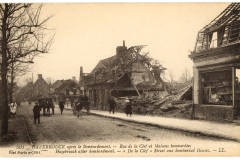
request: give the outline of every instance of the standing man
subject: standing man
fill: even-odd
[[[34,124],[36,124],[36,120],[38,120],[38,124],[40,124],[40,115],[41,107],[37,104],[39,103],[35,102],[35,105],[33,109],[34,117]]]
[[[114,115],[114,111],[116,104],[113,97],[112,98],[112,95],[108,101],[109,105],[109,112],[111,115],[111,111]]]
[[[87,115],[89,115],[90,109],[89,103],[88,100],[89,100],[87,95],[85,93],[83,99],[82,97],[83,105],[86,109],[87,111]]]
[[[62,100],[59,101],[59,106],[61,113],[62,114],[64,107],[64,101]]]
[[[76,104],[77,117],[79,118],[80,115],[82,119],[82,110],[83,106],[82,102],[82,98],[79,98],[77,103]]]

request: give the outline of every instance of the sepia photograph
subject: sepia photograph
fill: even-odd
[[[0,145],[0,157],[155,157],[240,157],[240,3],[236,2],[109,2],[20,2],[0,2]]]

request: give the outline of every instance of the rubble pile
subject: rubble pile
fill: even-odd
[[[117,103],[117,110],[121,112],[124,112],[125,108],[124,103],[125,105],[125,101],[127,98],[130,100],[133,107],[133,113],[138,114],[144,115],[161,116],[167,117],[186,118],[190,118],[191,116],[192,105],[191,96],[191,86],[186,86],[176,95],[170,95],[166,92],[164,91],[160,92],[157,94],[150,94],[142,96],[137,96],[125,97],[115,98],[115,102]]]

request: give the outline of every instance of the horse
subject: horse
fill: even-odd
[[[44,115],[50,116],[50,109],[52,109],[52,114],[54,114],[54,106],[51,98],[43,98],[38,100],[39,104],[39,105],[43,110],[43,115],[46,116]],[[47,108],[47,112],[46,110]]]

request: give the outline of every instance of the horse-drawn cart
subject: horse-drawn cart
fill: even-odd
[[[39,105],[43,110],[43,115],[45,116],[46,115],[50,116],[50,109],[52,109],[52,114],[54,114],[54,106],[55,108],[52,98],[48,97],[43,97],[45,98],[39,98],[38,101]]]

